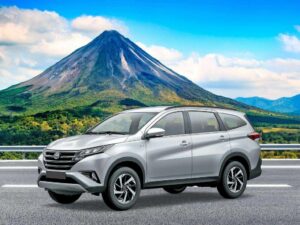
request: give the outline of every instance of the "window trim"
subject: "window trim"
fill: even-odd
[[[222,120],[221,115],[219,115],[220,117],[220,119],[224,125],[224,127],[225,127],[227,131],[231,131],[237,129],[248,125],[247,121],[246,121],[241,117],[237,115],[226,113],[222,113],[224,112],[218,114],[223,114],[231,116],[237,117],[243,121],[244,123],[245,121],[245,124],[241,126],[229,129],[231,128],[227,127],[226,123]]]
[[[221,120],[221,117],[220,119],[218,113],[213,111],[197,110],[188,110],[186,111],[185,111],[187,115],[188,119],[189,129],[189,134],[192,135],[206,134],[217,133],[226,131],[225,127]],[[212,113],[214,115],[219,126],[219,130],[215,131],[203,132],[193,133],[192,130],[192,124],[191,119],[189,115],[189,112],[198,112],[202,113],[200,112]]]

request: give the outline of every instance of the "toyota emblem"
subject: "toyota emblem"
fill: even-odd
[[[55,154],[53,156],[55,160],[56,160],[60,158],[60,152],[55,152]]]

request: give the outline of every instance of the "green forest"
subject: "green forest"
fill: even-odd
[[[64,137],[80,134],[85,132],[89,128],[100,122],[106,117],[121,110],[120,108],[105,110],[85,108],[80,108],[68,110],[46,112],[33,115],[23,116],[0,116],[0,145],[46,145],[55,140]],[[286,124],[273,124],[264,122],[256,116],[247,115],[257,131],[262,134],[262,143],[300,143],[300,124],[293,124],[286,121]],[[266,158],[300,158],[299,154],[295,152],[266,152],[261,155]],[[18,159],[24,156],[20,153],[0,153],[0,158],[5,159]],[[36,153],[31,153],[26,155],[26,158],[36,158],[38,154]]]

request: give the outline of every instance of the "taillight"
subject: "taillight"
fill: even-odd
[[[260,134],[256,132],[251,132],[253,133],[248,134],[248,137],[251,139],[255,141],[258,141],[260,139],[261,135]]]

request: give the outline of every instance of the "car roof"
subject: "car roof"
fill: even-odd
[[[124,111],[125,112],[156,112],[158,113],[163,111],[167,109],[170,106],[156,106],[152,107],[145,107],[132,109]]]
[[[236,115],[243,115],[246,113],[238,111],[234,109],[230,109],[218,107],[200,106],[155,106],[153,107],[145,107],[132,109],[124,111],[125,112],[157,112],[157,113],[165,111],[177,111],[178,109],[185,110],[198,110],[211,111],[223,113],[228,113]]]

